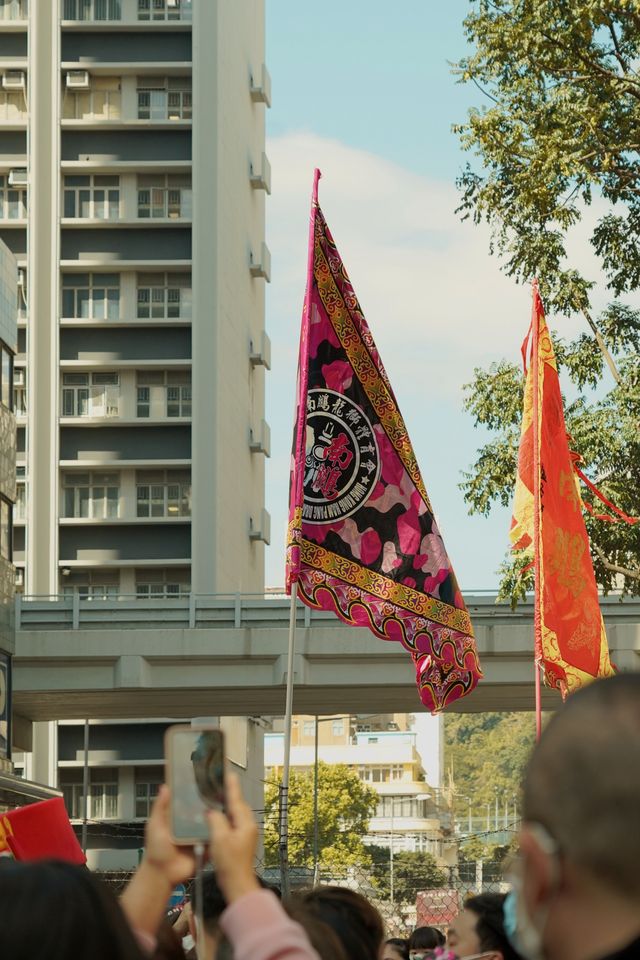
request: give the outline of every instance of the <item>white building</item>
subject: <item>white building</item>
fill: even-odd
[[[270,168],[265,153],[265,111],[270,102],[270,79],[264,63],[264,4],[261,0],[221,3],[198,0],[0,0],[0,236],[16,256],[19,269],[18,351],[15,363],[18,488],[12,551],[24,593],[45,596],[160,598],[183,594],[260,593],[264,585],[264,545],[269,539],[269,518],[264,508],[264,462],[269,453],[269,429],[264,420],[264,376],[269,364],[269,342],[264,329],[264,299],[271,263],[265,240],[265,198],[270,189]],[[63,788],[72,798],[76,759],[59,764],[72,728],[37,722],[24,767],[27,777]],[[113,728],[112,764],[93,756],[97,772],[91,803],[111,820],[131,819],[135,805],[124,787],[138,782],[118,755],[126,734]],[[158,765],[157,745],[146,758],[140,736],[134,763]],[[157,735],[152,721],[147,723],[150,741]],[[101,762],[111,779],[99,780]]]
[[[269,432],[264,420],[264,370],[270,359],[264,328],[264,286],[269,277],[269,253],[265,245],[265,193],[270,189],[264,118],[270,84],[264,63],[264,6],[262,2],[216,3],[194,0],[17,0],[0,4],[0,236],[16,254],[22,277],[18,356],[16,362],[19,492],[13,552],[28,594],[49,595],[76,590],[85,595],[245,592],[262,590],[264,543],[270,531],[264,510],[264,458],[269,452]]]
[[[416,748],[416,734],[410,731],[396,730],[376,730],[356,733],[345,743],[318,743],[318,760],[330,764],[344,764],[356,772],[363,781],[371,785],[379,795],[377,810],[369,825],[369,833],[364,842],[393,848],[395,853],[403,850],[431,852],[441,864],[455,863],[455,847],[448,842],[451,826],[449,809],[442,805],[439,792],[426,781],[421,759]],[[265,738],[265,764],[267,775],[279,773],[283,765],[284,742],[283,733],[266,733]],[[313,770],[315,758],[315,745],[307,742],[291,748],[291,768],[301,770]],[[298,722],[307,723],[306,740],[311,736],[313,719],[304,718]]]

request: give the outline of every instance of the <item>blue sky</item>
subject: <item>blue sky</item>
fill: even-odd
[[[450,128],[481,95],[455,83],[448,64],[465,52],[462,20],[469,6],[467,0],[402,0],[393,6],[372,0],[325,0],[321,6],[292,0],[271,0],[267,4],[267,60],[273,83],[273,106],[268,115],[268,149],[273,171],[273,194],[267,204],[267,241],[272,251],[272,282],[267,289],[267,325],[273,344],[273,366],[267,382],[267,416],[272,428],[272,458],[267,463],[266,505],[272,516],[272,545],[267,551],[267,585],[282,585],[284,537],[297,342],[305,278],[306,236],[311,179],[314,165],[321,166],[320,201],[370,325],[398,398],[462,590],[487,589],[497,585],[495,572],[507,548],[509,510],[496,510],[489,519],[469,517],[457,484],[484,439],[462,408],[462,384],[471,378],[473,367],[507,355],[515,360],[528,323],[529,294],[501,276],[498,264],[488,254],[486,232],[460,223],[454,212],[456,203],[455,178],[465,159]]]

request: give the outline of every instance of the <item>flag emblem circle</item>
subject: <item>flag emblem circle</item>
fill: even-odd
[[[380,472],[380,455],[375,433],[363,409],[347,396],[329,389],[313,388],[308,391],[307,399],[303,518],[306,522],[320,524],[331,523],[350,516],[363,506],[376,486]]]

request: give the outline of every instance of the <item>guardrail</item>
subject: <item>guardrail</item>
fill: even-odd
[[[227,594],[203,595],[189,594],[173,598],[143,599],[128,595],[106,598],[82,598],[76,593],[72,597],[16,595],[16,630],[39,631],[128,628],[151,629],[240,628],[285,628],[289,620],[290,600],[285,595]],[[497,604],[495,594],[466,594],[466,603],[473,620],[494,623],[530,622],[533,616],[533,598],[528,598],[513,611],[507,603]],[[609,596],[601,598],[601,606],[605,619],[640,622],[640,600]],[[299,602],[297,606],[297,626],[308,627],[321,622],[323,627],[344,626],[332,612],[312,610]]]

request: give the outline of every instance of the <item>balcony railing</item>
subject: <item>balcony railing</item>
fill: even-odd
[[[0,22],[5,21],[19,21],[28,19],[28,0],[0,0]]]

